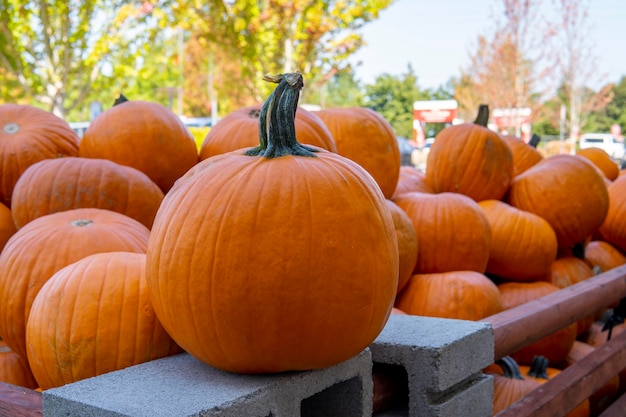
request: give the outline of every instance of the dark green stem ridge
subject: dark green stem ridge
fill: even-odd
[[[547,372],[548,364],[549,363],[548,359],[543,356],[535,356],[532,362],[529,370],[526,375],[536,378],[545,379],[549,379]]]
[[[513,379],[518,379],[523,380],[524,378],[521,373],[519,367],[517,363],[513,358],[509,356],[505,356],[497,361],[496,364],[502,368],[503,372],[503,376]]]
[[[114,106],[130,101],[122,94],[120,94],[118,98],[116,98],[114,102]]]
[[[278,84],[275,89],[261,107],[259,118],[259,146],[246,151],[246,155],[255,156],[262,156],[269,159],[290,155],[311,157],[315,157],[316,150],[298,143],[295,130],[295,118],[300,92],[304,85],[302,76],[299,72],[264,76],[264,80]]]
[[[479,104],[478,114],[474,122],[474,124],[481,125],[479,126],[487,127],[489,118],[489,109],[487,104]]]

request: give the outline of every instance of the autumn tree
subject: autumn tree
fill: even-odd
[[[34,0],[0,0],[0,21],[4,22],[0,28],[0,69],[9,75],[15,86],[10,91],[6,88],[0,89],[0,100],[9,101],[21,100],[45,108],[64,118],[72,111],[83,105],[94,89],[108,92],[111,87],[118,85],[120,72],[134,64],[137,56],[149,49],[153,37],[166,15],[153,7],[149,1],[93,0],[48,1]]]

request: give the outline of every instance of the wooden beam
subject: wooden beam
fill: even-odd
[[[40,392],[6,383],[0,381],[0,416],[25,417],[43,416],[42,396]]]
[[[625,413],[626,407],[626,394],[623,394],[618,398],[607,408],[598,417],[623,417]]]
[[[502,358],[575,322],[585,318],[597,311],[614,303],[626,296],[626,265],[624,265],[542,297],[480,320],[491,323],[493,327],[495,348],[495,360]]]

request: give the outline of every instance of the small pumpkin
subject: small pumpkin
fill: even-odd
[[[599,228],[599,233],[602,239],[610,243],[620,250],[626,252],[626,176],[620,176],[608,186],[608,192],[609,198],[608,211],[605,219]]]
[[[522,173],[542,160],[543,156],[536,148],[525,142],[519,137],[511,135],[502,135],[502,137],[510,147],[513,157],[513,175],[516,176]]]
[[[400,173],[396,189],[393,194],[392,199],[396,198],[401,194],[408,192],[419,192],[434,193],[433,189],[427,184],[426,180],[425,173],[411,166],[404,165],[400,167]]]
[[[508,356],[497,361],[496,365],[502,369],[501,373],[499,372],[489,372],[490,375],[493,375],[494,386],[493,397],[493,416],[519,400],[540,386],[542,384],[531,378],[525,378],[521,373],[518,365],[512,357]]]
[[[435,192],[454,192],[463,194],[477,201],[492,199],[501,200],[510,186],[514,174],[513,157],[511,149],[498,133],[487,128],[489,113],[488,105],[481,105],[476,120],[472,123],[464,123],[447,127],[440,131],[430,149],[427,160],[426,179]]]
[[[619,166],[610,156],[605,150],[595,147],[591,147],[589,148],[584,148],[576,150],[576,155],[586,158],[598,168],[608,180],[613,181],[619,176]]]
[[[0,382],[6,383],[26,388],[33,389],[38,388],[38,384],[32,373],[28,362],[26,358],[23,358],[6,346],[3,342],[0,351]]]
[[[16,233],[17,229],[13,219],[12,210],[4,204],[0,202],[0,252],[4,247],[11,236]]]
[[[622,265],[626,264],[626,256],[614,246],[608,242],[600,240],[592,240],[584,247],[584,259],[592,269],[597,266],[601,272],[605,272]]]
[[[260,146],[219,155],[202,161],[202,166],[182,179],[165,197],[156,216],[147,251],[147,280],[156,313],[161,323],[179,345],[199,360],[217,368],[238,373],[268,373],[329,367],[354,356],[370,345],[383,328],[389,316],[397,290],[399,255],[393,220],[384,196],[371,175],[355,162],[334,152],[299,144],[296,139],[294,117],[303,79],[298,72],[264,78],[279,84],[261,109]]]
[[[397,293],[401,292],[408,282],[413,273],[418,255],[419,241],[411,220],[407,214],[391,200],[387,199],[386,202],[392,216],[398,241],[399,263],[399,275]]]

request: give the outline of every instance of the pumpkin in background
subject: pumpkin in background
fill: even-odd
[[[544,277],[557,256],[557,242],[556,235],[549,223],[539,216],[516,208],[504,202],[497,200],[484,200],[478,203],[483,210],[489,222],[491,231],[491,241],[489,253],[489,260],[485,272],[510,280],[523,281],[532,281]]]
[[[265,78],[279,84],[263,106],[268,108],[259,130],[268,133],[259,147],[215,156],[201,162],[202,167],[182,179],[165,197],[155,219],[147,252],[147,279],[156,313],[163,326],[178,344],[196,358],[217,368],[238,373],[267,373],[328,367],[353,357],[372,343],[386,324],[396,295],[399,271],[398,248],[393,219],[383,194],[371,175],[356,163],[336,153],[300,145],[295,138],[294,115],[303,81],[299,72]]]
[[[397,297],[395,307],[411,315],[456,319],[476,321],[503,311],[501,296],[495,284],[483,274],[473,271],[453,271],[449,272],[413,275],[404,289]]]
[[[400,173],[396,189],[391,199],[393,199],[404,193],[411,192],[417,192],[434,193],[431,186],[426,183],[425,173],[411,166],[400,166]]]
[[[122,95],[114,106],[104,111],[93,120],[85,131],[80,143],[79,156],[89,158],[106,159],[138,169],[149,177],[166,193],[177,179],[198,162],[198,153],[194,138],[178,116],[165,106],[155,102],[126,100]]]
[[[598,240],[592,240],[584,247],[584,259],[591,268],[598,267],[602,273],[622,265],[626,264],[626,256],[611,244],[609,242]]]
[[[566,154],[558,154],[546,158],[516,177],[511,184],[508,195],[508,203],[519,209],[533,213],[545,219],[552,227],[556,234],[559,247],[568,248],[583,241],[597,231],[607,215],[609,207],[609,196],[604,180],[593,165],[582,157]]]
[[[31,389],[38,388],[38,384],[35,379],[32,373],[29,365],[27,359],[21,357],[10,349],[3,341],[0,341],[0,382],[2,382],[14,385]]]
[[[580,149],[576,150],[576,155],[586,158],[603,173],[606,178],[611,181],[615,180],[619,174],[619,166],[610,156],[605,150],[595,147],[588,148]]]
[[[484,273],[489,259],[489,251],[491,239],[490,226],[485,214],[478,204],[470,198],[462,194],[454,193],[446,193],[432,194],[417,192],[403,193],[393,200],[410,218],[416,231],[420,245],[417,262],[414,271],[418,273],[433,273],[466,270]]]
[[[511,355],[519,364],[530,365],[535,356],[542,356],[548,359],[552,363],[560,363],[566,358],[569,351],[577,336],[578,323],[573,323],[556,332],[537,341],[511,354]],[[509,282],[498,284],[498,290],[500,291],[504,309],[506,310],[517,307],[531,301],[559,291],[559,287],[544,281],[538,281],[534,282]]]
[[[513,157],[511,149],[498,133],[486,127],[489,116],[489,111],[487,105],[481,105],[475,122],[449,126],[440,131],[431,147],[427,160],[426,179],[435,192],[454,192],[466,195],[476,201],[491,199],[500,200],[505,194],[513,178]]]
[[[145,278],[145,254],[128,252],[95,253],[58,270],[42,287],[33,302],[26,328],[26,338],[28,350],[28,360],[35,378],[42,389],[49,389],[174,354],[182,351],[165,331],[154,313]]]
[[[393,129],[387,120],[380,114],[368,108],[354,107],[347,108],[330,108],[315,112],[326,125],[334,138],[339,154],[356,162],[368,171],[373,177],[381,189],[386,198],[391,198],[396,189],[400,173],[401,159],[399,146]]]
[[[534,147],[525,142],[521,138],[511,135],[502,135],[502,137],[509,146],[512,152],[513,160],[513,175],[516,176],[522,173],[539,162],[543,159],[543,155]]]
[[[497,361],[496,365],[502,368],[501,372],[496,371],[488,373],[493,376],[494,385],[493,398],[493,416],[519,400],[540,386],[541,384],[532,378],[525,378],[521,373],[518,365],[513,358],[507,356]]]
[[[390,210],[395,227],[396,234],[398,242],[399,262],[399,266],[398,293],[405,287],[413,273],[417,261],[419,244],[417,234],[409,217],[403,210],[390,200],[386,199],[387,205]]]
[[[259,118],[262,104],[250,106],[233,111],[220,120],[209,132],[203,142],[199,154],[199,159],[203,160],[213,156],[244,148],[253,147],[259,144]],[[296,137],[300,143],[316,146],[337,153],[337,147],[331,133],[323,122],[314,112],[298,107],[296,111],[295,122]]]
[[[17,182],[14,191],[12,210],[13,218],[18,228],[35,219],[44,215],[77,208],[97,208],[110,210],[124,214],[140,222],[146,227],[151,228],[155,215],[164,195],[160,188],[144,173],[132,167],[121,165],[109,160],[76,157],[43,160],[28,168]]]
[[[44,159],[78,155],[79,145],[79,138],[66,121],[49,112],[30,105],[8,104],[2,104],[0,110],[0,202],[11,208],[11,200],[14,186],[21,174],[31,165]]]
[[[14,222],[12,214],[11,209],[4,204],[0,202],[0,252],[4,247],[11,236],[16,233],[17,229]]]
[[[27,358],[25,336],[26,322],[33,300],[44,283],[59,269],[84,257],[98,252],[127,251],[145,253],[150,232],[144,225],[129,217],[113,211],[93,208],[84,208],[55,213],[40,217],[30,222],[16,232],[0,254],[0,335],[10,348],[22,357]]]
[[[607,215],[599,229],[599,233],[602,239],[610,243],[622,251],[626,251],[626,176],[620,176],[608,186],[609,204]]]
[[[597,348],[605,344],[609,339],[609,330],[603,330],[605,322],[599,320],[593,323],[588,332],[581,339],[581,341],[586,343],[595,348]],[[626,368],[618,373],[619,381],[619,385],[617,393],[617,397],[625,393],[626,393]],[[610,331],[611,337],[612,337],[626,330],[626,323],[619,323],[614,325]]]

